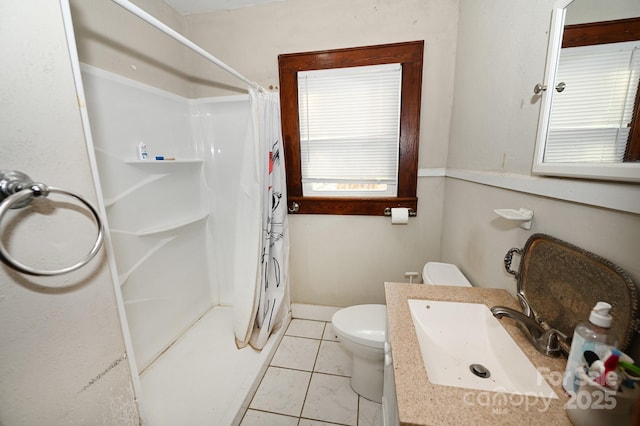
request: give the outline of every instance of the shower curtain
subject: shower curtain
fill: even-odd
[[[234,263],[234,303],[233,307],[234,331],[237,347],[242,348],[248,344],[257,349],[262,349],[271,333],[279,327],[289,311],[288,269],[289,251],[289,241],[287,221],[286,186],[278,94],[249,89],[252,113],[252,122],[244,144],[238,211],[241,217],[236,225],[236,237]]]

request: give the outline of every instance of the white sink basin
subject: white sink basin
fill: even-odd
[[[551,398],[558,398],[555,393],[486,305],[482,304],[409,299],[408,302],[429,381],[434,384],[488,391],[502,392]],[[471,365],[480,365],[490,372],[489,378],[482,378],[472,372]],[[476,367],[476,372],[481,372],[482,368]]]

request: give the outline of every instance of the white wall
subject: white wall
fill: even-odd
[[[567,9],[567,13],[565,19],[565,25],[612,20],[623,19],[640,16],[640,4],[635,0],[618,0],[604,3],[598,0],[574,0]]]
[[[550,192],[560,186],[567,188],[567,198],[578,192],[578,183],[567,179],[533,178],[531,172],[540,104],[532,91],[534,85],[543,79],[549,26],[553,0],[518,0],[513,2],[461,0],[454,102],[447,168],[466,171],[481,178],[498,177],[508,188],[503,189],[470,181],[448,178],[446,188],[442,254],[443,260],[458,263],[471,280],[479,286],[506,288],[514,294],[516,283],[502,268],[502,258],[510,247],[522,247],[532,233],[545,233],[569,242],[609,259],[627,271],[636,283],[640,284],[640,265],[637,260],[640,249],[640,215],[553,198],[509,190],[509,179],[515,184],[519,179],[540,184]],[[535,211],[533,228],[528,232],[506,223],[493,214],[493,208],[516,208],[525,207]],[[623,189],[633,198],[640,197],[640,186],[612,183],[601,185],[580,182],[594,200],[605,199],[611,191]]]
[[[105,424],[138,424],[129,371],[117,310],[112,277],[103,251],[83,270],[58,277],[27,277],[0,265],[0,384],[0,425],[44,424],[58,425]],[[0,53],[4,61],[0,73],[0,169],[20,169],[36,180],[81,194],[96,204],[96,195],[90,170],[59,4],[48,0],[36,0],[27,2],[0,2]],[[3,241],[14,255],[25,262],[44,268],[54,268],[74,262],[91,246],[96,229],[87,217],[64,205],[69,199],[57,198],[52,210],[43,200],[38,200],[36,213],[21,211],[19,219],[7,218],[1,231]]]
[[[203,173],[205,200],[211,213],[210,221],[211,236],[209,240],[211,249],[209,263],[216,270],[212,276],[213,298],[217,304],[232,306],[234,301],[233,272],[236,232],[237,226],[241,226],[245,216],[236,207],[238,200],[240,176],[246,137],[252,137],[251,110],[248,95],[231,96],[193,100],[191,104],[195,138],[199,139],[204,162]]]
[[[294,0],[216,13],[185,16],[188,37],[224,61],[265,87],[278,87],[277,54],[417,40],[425,40],[425,61],[423,79],[419,167],[445,167],[452,96],[457,20],[457,0],[442,1],[430,0],[381,0],[329,1]],[[383,281],[404,281],[404,271],[419,271],[426,260],[438,259],[440,250],[440,227],[444,192],[444,179],[440,177],[419,178],[418,189],[419,205],[418,217],[410,220],[409,226],[391,226],[389,219],[382,217],[303,215],[290,215],[291,249],[290,277],[292,302],[344,306],[359,303],[384,303]],[[242,89],[243,85],[201,61],[194,61],[194,73],[203,78],[215,75],[217,80],[231,87],[226,90],[207,84],[195,84],[194,91],[196,97],[232,93]]]

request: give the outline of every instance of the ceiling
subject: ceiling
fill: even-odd
[[[179,13],[183,15],[235,9],[239,8],[252,6],[277,1],[285,1],[283,0],[163,0]]]

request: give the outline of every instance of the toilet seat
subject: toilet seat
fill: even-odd
[[[386,322],[386,305],[374,304],[369,304],[365,305],[357,305],[341,309],[334,314],[332,318],[332,323],[335,331],[338,336],[348,339],[359,344],[373,348],[380,349],[384,349]]]

